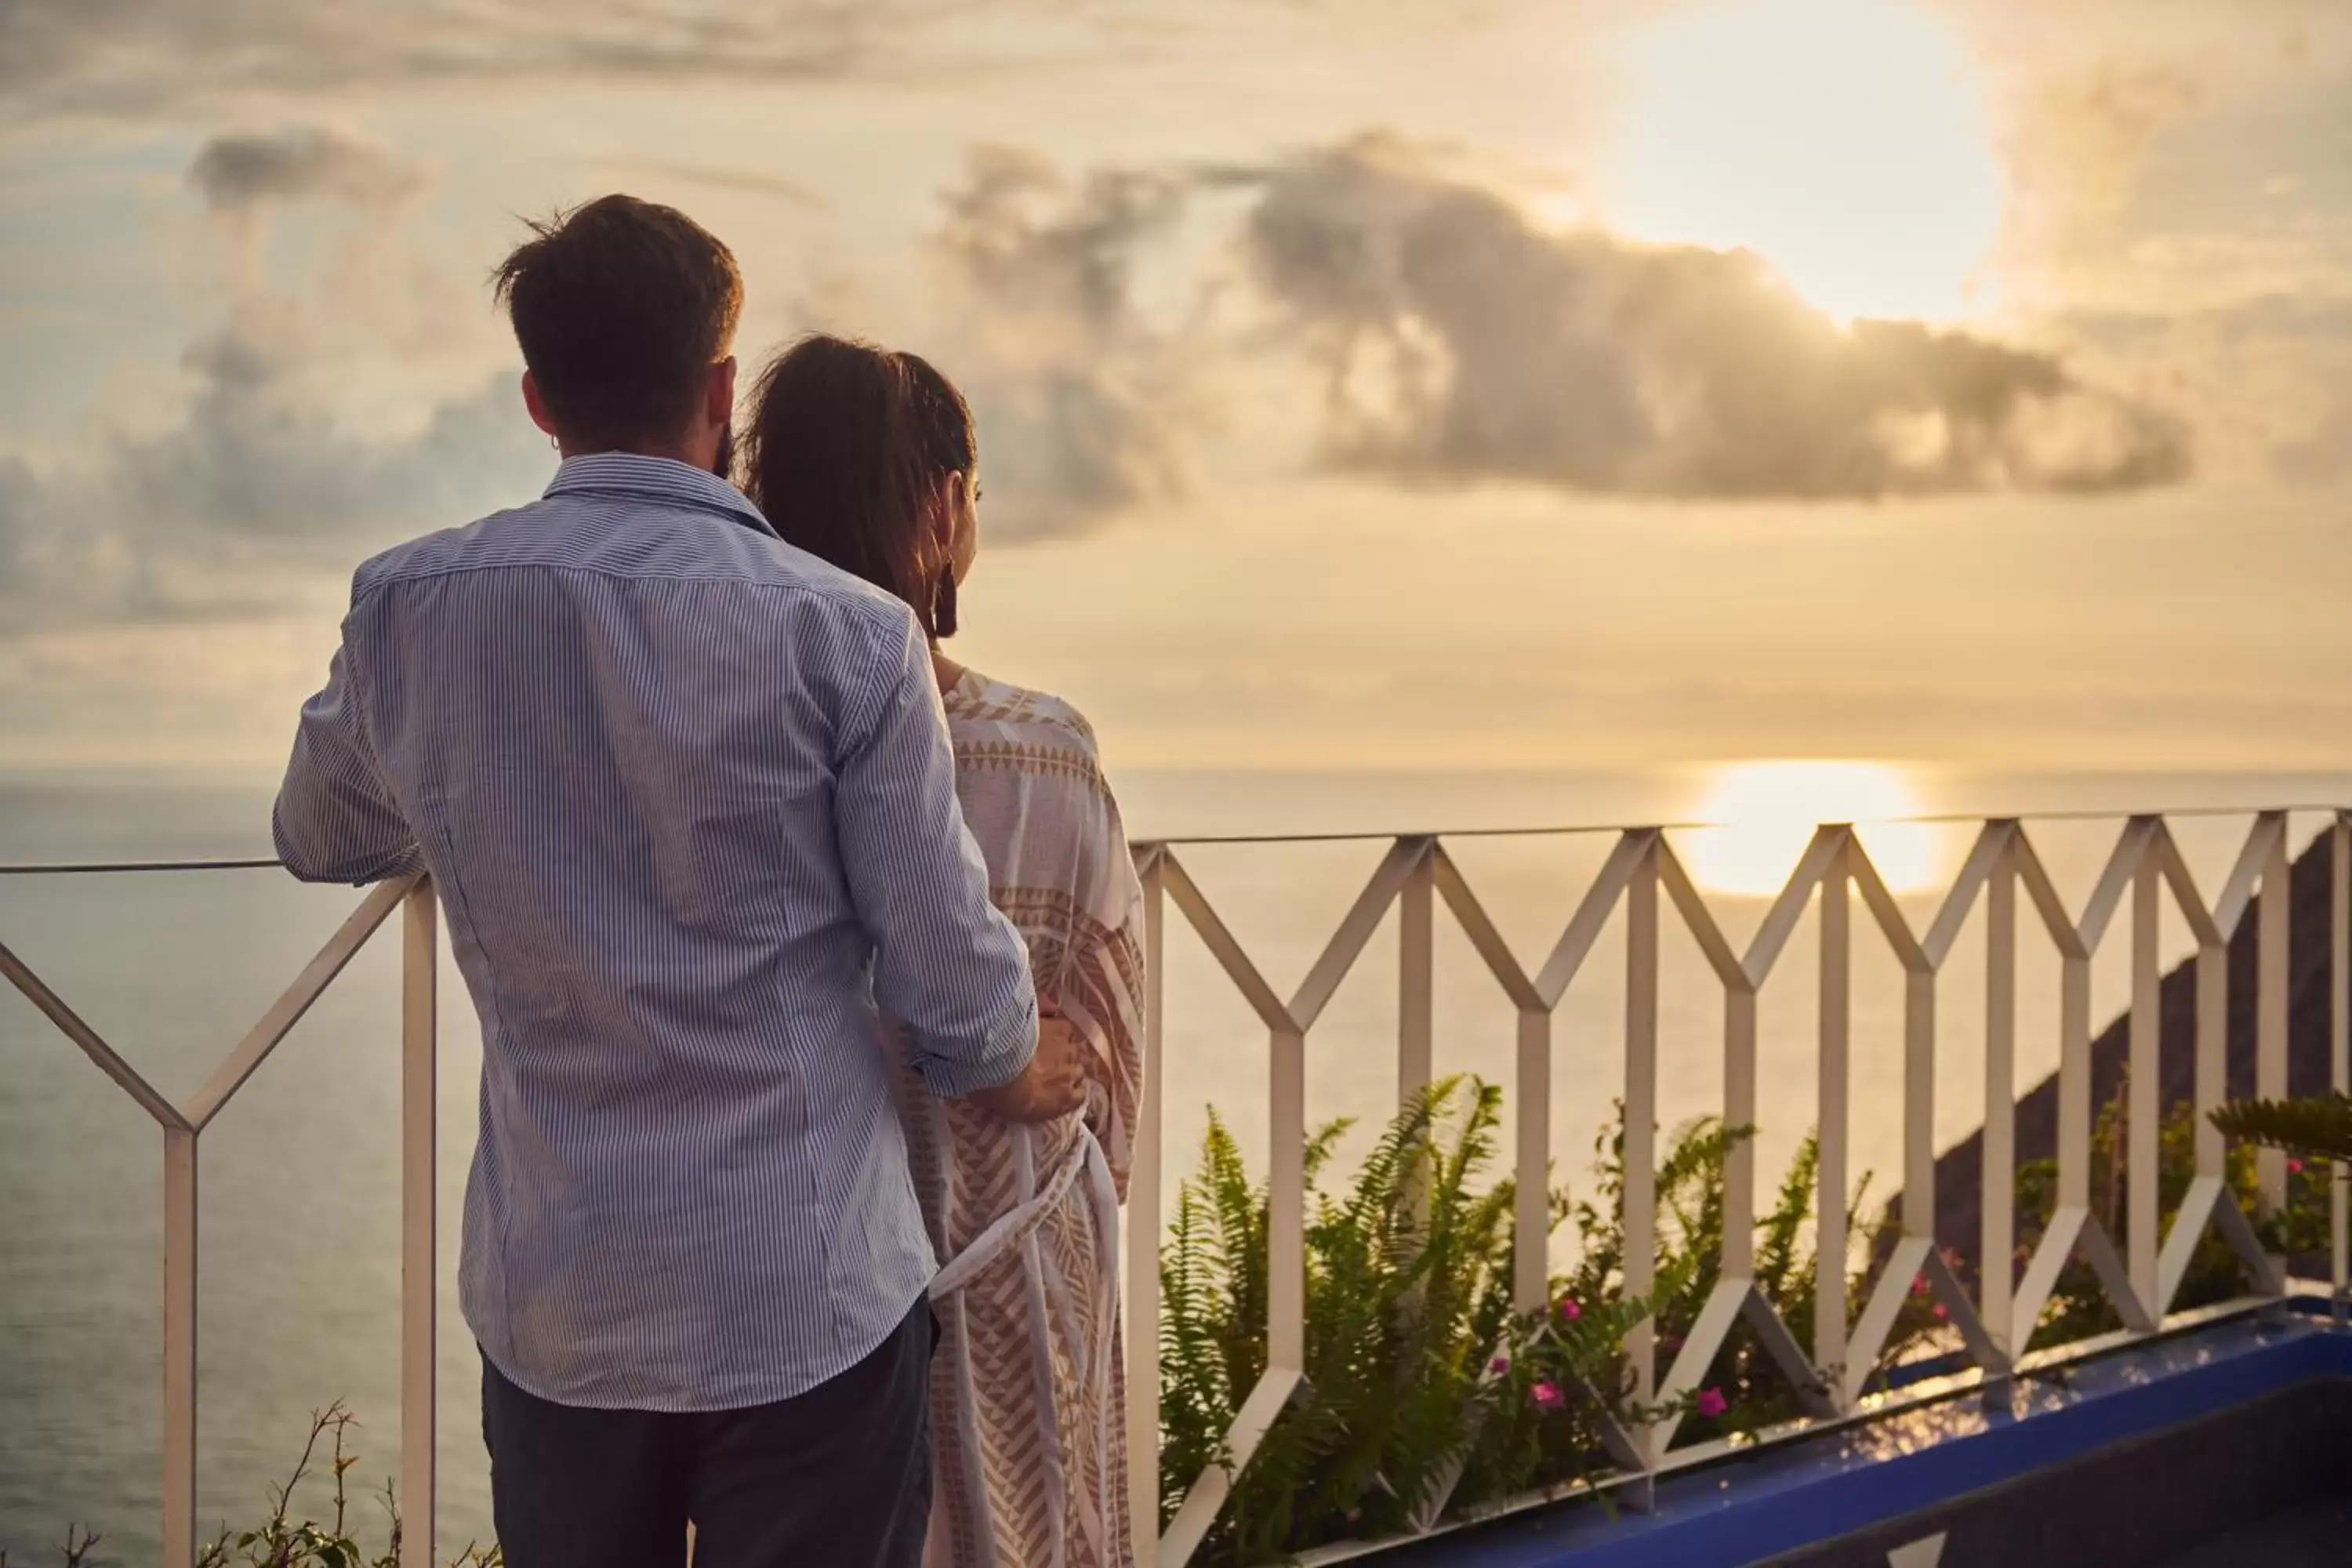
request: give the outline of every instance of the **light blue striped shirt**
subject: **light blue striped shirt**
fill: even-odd
[[[796,1395],[860,1362],[905,1318],[936,1267],[909,1179],[875,1008],[900,1019],[930,1089],[949,1098],[1010,1081],[1034,1050],[1037,1015],[1023,942],[989,901],[984,868],[958,808],[952,759],[926,646],[903,604],[782,542],[746,499],[719,478],[667,459],[612,454],[567,459],[541,501],[402,545],[362,566],[327,686],[306,705],[273,820],[278,853],[298,878],[354,884],[429,869],[484,1030],[479,1135],[467,1194],[460,1285],[466,1318],[491,1363],[523,1389],[564,1405],[675,1411],[740,1409]]]

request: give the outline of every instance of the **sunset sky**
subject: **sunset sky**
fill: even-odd
[[[1143,767],[1639,767],[1708,757],[1879,756],[2032,769],[2347,767],[2352,750],[2352,8],[2336,0],[1634,0],[734,3],[23,0],[0,10],[0,772],[146,768],[262,777],[282,763],[295,705],[321,678],[352,566],[378,547],[536,494],[554,459],[520,409],[516,353],[484,279],[528,215],[618,188],[682,205],[733,246],[747,275],[746,362],[818,325],[926,352],[971,392],[981,415],[986,541],[959,651],[995,675],[1066,691],[1095,719],[1115,763]]]

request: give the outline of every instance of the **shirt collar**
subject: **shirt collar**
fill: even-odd
[[[739,489],[718,475],[670,458],[620,452],[603,452],[565,458],[543,494],[550,498],[566,494],[631,494],[724,514],[758,531],[776,538],[774,528]]]

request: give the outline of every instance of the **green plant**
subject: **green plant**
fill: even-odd
[[[1320,1542],[1402,1530],[1440,1500],[1465,1461],[1471,1438],[1505,1387],[1486,1373],[1509,1327],[1510,1182],[1477,1188],[1491,1160],[1501,1097],[1492,1087],[1449,1079],[1420,1095],[1386,1130],[1345,1194],[1324,1193],[1318,1181],[1347,1122],[1330,1124],[1309,1140],[1305,1158],[1314,1199],[1306,1234],[1307,1353],[1304,1384],[1244,1472],[1208,1542],[1213,1557],[1264,1561]],[[1207,1466],[1229,1461],[1223,1434],[1265,1369],[1266,1186],[1252,1183],[1229,1131],[1213,1114],[1199,1173],[1181,1186],[1170,1239],[1162,1253],[1162,1477],[1169,1517],[1191,1483]]]
[[[2275,1212],[2266,1212],[2261,1198],[2255,1148],[2243,1142],[2231,1145],[2225,1156],[2224,1181],[2268,1251],[2297,1256],[2326,1249],[2325,1177],[2305,1170],[2300,1157],[2290,1161],[2287,1203]],[[2089,1143],[2088,1208],[2120,1251],[2128,1240],[2128,1080],[2121,1082],[2095,1121]],[[2123,1322],[2089,1264],[2075,1258],[2063,1268],[2028,1348],[2047,1347],[2119,1330]],[[2161,1226],[2170,1226],[2196,1174],[2197,1119],[2192,1107],[2175,1104],[2165,1116],[2158,1135],[2158,1208]],[[2174,1310],[2214,1304],[2244,1292],[2243,1263],[2217,1232],[2209,1230],[2198,1242],[2171,1307]],[[2056,1161],[2044,1159],[2021,1164],[2015,1184],[2022,1237],[2011,1267],[2023,1268],[2059,1205]],[[2216,1111],[2214,1121],[2233,1137],[2254,1137],[2236,1113],[2258,1109],[2250,1101]]]
[[[2352,1096],[2332,1093],[2279,1100],[2251,1100],[2229,1102],[2211,1114],[2214,1124],[2228,1136],[2286,1151],[2298,1156],[2352,1163]]]
[[[388,1480],[379,1496],[386,1515],[386,1543],[382,1553],[370,1554],[350,1533],[347,1477],[360,1458],[349,1447],[349,1436],[359,1423],[339,1402],[314,1414],[307,1442],[288,1480],[273,1489],[270,1515],[258,1527],[236,1532],[225,1527],[216,1539],[199,1553],[196,1568],[398,1568],[403,1523],[394,1489]],[[314,1479],[328,1486],[332,1522],[293,1519],[297,1494]],[[495,1544],[487,1550],[471,1544],[452,1562],[451,1568],[500,1568],[503,1559]],[[331,1454],[324,1475],[314,1475],[313,1467],[322,1439],[331,1442]]]
[[[89,1554],[100,1542],[103,1538],[94,1532],[86,1531],[75,1523],[69,1523],[64,1542],[58,1549],[64,1568],[84,1568],[89,1562]],[[8,1568],[9,1553],[5,1548],[0,1548],[0,1568]]]
[[[1344,1192],[1328,1193],[1322,1183],[1345,1121],[1318,1129],[1305,1148],[1312,1211],[1306,1229],[1305,1380],[1240,1473],[1202,1547],[1205,1563],[1275,1562],[1318,1545],[1421,1528],[1446,1506],[1457,1510],[1586,1479],[1607,1465],[1603,1423],[1680,1415],[1685,1441],[1747,1430],[1797,1413],[1800,1393],[1743,1326],[1728,1340],[1682,1406],[1634,1409],[1625,1338],[1654,1309],[1665,1366],[1716,1284],[1723,1234],[1723,1163],[1747,1131],[1705,1118],[1674,1131],[1660,1172],[1655,1292],[1629,1298],[1623,1286],[1622,1118],[1597,1139],[1594,1197],[1578,1203],[1564,1187],[1549,1193],[1549,1226],[1572,1223],[1580,1243],[1576,1268],[1554,1278],[1546,1307],[1521,1314],[1511,1310],[1514,1182],[1490,1179],[1501,1092],[1474,1079],[1435,1084],[1398,1113]],[[1266,1185],[1253,1182],[1229,1131],[1213,1111],[1198,1173],[1182,1184],[1161,1260],[1163,1526],[1200,1474],[1233,1460],[1224,1436],[1265,1370]],[[1809,1140],[1758,1226],[1759,1284],[1801,1339],[1810,1330],[1813,1259],[1804,1242],[1817,1167]],[[1927,1302],[1909,1301],[1885,1353],[1889,1363],[1939,1327]],[[1868,1277],[1853,1259],[1845,1266],[1850,1309],[1859,1310]]]
[[[1589,1305],[1563,1296],[1514,1320],[1487,1367],[1492,1386],[1449,1501],[1456,1511],[1541,1489],[1560,1489],[1590,1479],[1610,1464],[1602,1437],[1604,1417],[1622,1421],[1640,1415],[1661,1415],[1681,1407],[1660,1404],[1636,1411],[1624,1350],[1625,1339],[1647,1314],[1646,1300],[1599,1300]],[[1429,1510],[1414,1523],[1429,1523]]]
[[[239,1531],[225,1527],[197,1555],[197,1568],[398,1568],[403,1527],[394,1491],[389,1480],[378,1496],[386,1515],[386,1542],[383,1552],[372,1553],[350,1533],[348,1477],[360,1458],[348,1445],[358,1421],[340,1402],[313,1414],[307,1440],[288,1480],[272,1488],[269,1514],[259,1526]],[[75,1523],[68,1525],[61,1553],[65,1568],[99,1568],[90,1553],[102,1538]],[[499,1549],[468,1544],[448,1568],[503,1568]],[[296,1516],[298,1494],[315,1495],[323,1488],[330,1523]],[[331,1445],[324,1471],[317,1468],[322,1441]],[[9,1553],[0,1547],[0,1568],[8,1568]]]
[[[1608,1468],[1604,1425],[1679,1415],[1678,1443],[1747,1433],[1800,1414],[1803,1394],[1742,1321],[1680,1405],[1636,1407],[1626,1340],[1641,1321],[1654,1317],[1660,1373],[1669,1369],[1720,1276],[1727,1159],[1751,1131],[1700,1117],[1672,1131],[1657,1174],[1658,1226],[1649,1295],[1624,1292],[1622,1110],[1597,1135],[1590,1197],[1549,1192],[1547,1232],[1572,1226],[1577,1262],[1552,1279],[1546,1306],[1522,1314],[1512,1308],[1515,1187],[1508,1174],[1493,1179],[1501,1091],[1473,1078],[1434,1084],[1398,1113],[1344,1191],[1327,1191],[1323,1179],[1348,1122],[1328,1124],[1307,1142],[1305,1379],[1241,1474],[1203,1546],[1203,1563],[1272,1563],[1319,1545],[1423,1528],[1444,1509],[1464,1511],[1540,1489],[1568,1489]],[[1182,1184],[1162,1255],[1160,1463],[1163,1526],[1198,1476],[1232,1459],[1224,1435],[1265,1368],[1267,1195],[1213,1110],[1199,1172]],[[258,1528],[221,1533],[199,1556],[200,1568],[396,1568],[402,1527],[392,1488],[385,1486],[386,1549],[371,1555],[348,1528],[352,1415],[339,1404],[316,1414],[302,1453]],[[2294,1149],[2286,1207],[2255,1221],[2266,1247],[2294,1255],[2326,1247],[2325,1173],[2305,1171],[2301,1156],[2332,1157],[2352,1124],[2352,1100],[2233,1104],[2214,1117],[2226,1133]],[[1801,1346],[1811,1343],[1816,1263],[1810,1239],[1818,1178],[1818,1144],[1805,1139],[1755,1227],[1755,1284]],[[2126,1097],[2120,1088],[2092,1130],[2090,1205],[2119,1246],[2126,1240]],[[2058,1279],[2035,1342],[2061,1342],[2121,1326],[2087,1265],[2071,1262]],[[1916,1280],[1865,1388],[1921,1347],[1951,1340],[1941,1311]],[[2195,1173],[2194,1113],[2177,1106],[2160,1131],[2159,1208],[2168,1224]],[[2241,1264],[2223,1241],[2201,1238],[2176,1305],[2192,1307],[2238,1293]],[[2056,1207],[2056,1165],[2046,1159],[2020,1167],[2017,1194],[2026,1257]],[[2254,1151],[2240,1143],[2228,1154],[2227,1182],[2249,1214],[2258,1214]],[[1843,1261],[1849,1321],[1868,1300],[1874,1244]],[[67,1568],[92,1568],[99,1537],[70,1525],[62,1552]],[[499,1568],[496,1545],[467,1548],[450,1568]],[[322,1491],[327,1521],[298,1516],[297,1498]],[[1867,1213],[1868,1174],[1849,1194],[1849,1214]]]
[[[1654,1267],[1660,1368],[1672,1365],[1719,1279],[1725,1226],[1723,1169],[1733,1146],[1752,1135],[1750,1128],[1727,1128],[1715,1116],[1684,1122],[1667,1140],[1655,1183],[1660,1220]],[[1754,1277],[1759,1290],[1801,1347],[1812,1344],[1817,1264],[1810,1236],[1818,1186],[1818,1142],[1809,1134],[1795,1152],[1768,1209],[1756,1222]],[[1792,1382],[1743,1319],[1733,1330],[1698,1383],[1718,1395],[1689,1410],[1679,1440],[1698,1441],[1757,1430],[1801,1415],[1808,1390]],[[1595,1139],[1594,1197],[1573,1204],[1570,1215],[1579,1238],[1579,1265],[1555,1290],[1580,1301],[1613,1300],[1622,1280],[1623,1125],[1620,1113]],[[1892,1366],[1942,1327],[1936,1307],[1916,1289],[1901,1311],[1876,1363],[1872,1384],[1881,1384]],[[1847,1321],[1858,1318],[1874,1283],[1865,1260],[1881,1248],[1860,1247],[1844,1260]],[[1848,1194],[1848,1214],[1865,1214],[1872,1176],[1865,1171]],[[1843,1368],[1812,1369],[1814,1386]]]

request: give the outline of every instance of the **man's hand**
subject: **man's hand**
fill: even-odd
[[[971,1102],[1005,1120],[1023,1122],[1046,1122],[1083,1108],[1087,1101],[1084,1057],[1089,1047],[1075,1027],[1062,1018],[1049,1015],[1041,1016],[1036,1051],[1022,1075],[1007,1084],[971,1095]]]

